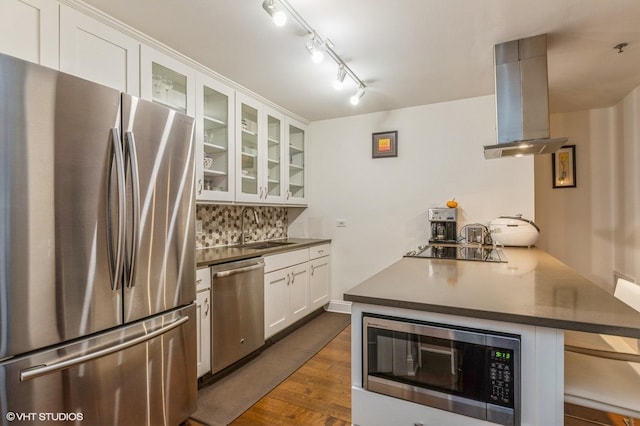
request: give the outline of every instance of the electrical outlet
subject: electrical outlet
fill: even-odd
[[[195,230],[197,235],[202,234],[203,232],[203,227],[202,220],[196,220],[195,223]]]
[[[339,227],[347,227],[347,220],[345,219],[337,219],[336,222],[336,226]]]

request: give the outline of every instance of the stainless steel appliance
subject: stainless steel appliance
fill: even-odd
[[[212,266],[212,333],[211,337],[212,347],[212,373],[216,373],[253,352],[264,345],[264,261],[261,257]]]
[[[363,388],[367,390],[503,425],[520,425],[520,336],[384,316],[365,313],[363,317]]]
[[[429,242],[450,243],[455,243],[457,240],[457,208],[430,208],[428,211],[428,219],[430,222],[430,233]]]
[[[484,146],[484,155],[486,159],[533,154],[552,154],[567,142],[567,137],[550,139],[547,56],[547,41],[546,34],[539,35],[498,44],[494,48],[498,144]]]
[[[4,55],[0,55],[0,280],[0,413],[3,423],[12,413],[41,415],[63,413],[87,425],[128,424],[177,425],[195,410],[197,395],[195,313],[194,170],[193,119],[165,108],[81,79]]]
[[[497,247],[477,244],[433,244],[431,245],[422,245],[417,248],[405,254],[404,257],[410,257],[436,259],[444,259],[489,262],[498,262],[507,263],[507,258],[503,251]]]

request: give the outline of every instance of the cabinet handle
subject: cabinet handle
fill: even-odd
[[[291,277],[289,273],[287,273],[286,278],[286,285],[288,286],[290,285]]]
[[[202,179],[199,179],[198,182],[198,193],[199,195],[202,194],[203,184]]]
[[[314,265],[309,266],[311,267],[311,276],[315,275],[314,274],[315,269]]]
[[[205,306],[206,308],[204,314],[205,316],[209,316],[208,315],[210,307],[210,305],[208,301],[208,298],[206,298],[205,301]]]
[[[200,279],[197,279],[196,282],[196,284],[198,284],[202,282],[204,280]]]
[[[291,274],[292,278],[291,283],[293,285],[295,281],[295,273],[292,272]]]

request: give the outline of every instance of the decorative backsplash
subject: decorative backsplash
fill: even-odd
[[[205,248],[238,244],[241,232],[241,212],[247,206],[231,205],[207,205],[196,205],[196,219],[202,221],[202,234],[196,234],[196,248]],[[253,242],[287,237],[288,220],[287,209],[282,207],[255,206],[254,208],[258,214],[260,224],[256,225],[252,212],[245,212],[245,229]]]

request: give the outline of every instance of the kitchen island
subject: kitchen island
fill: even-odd
[[[352,400],[354,424],[383,424],[387,419],[402,418],[411,424],[491,424],[468,417],[446,415],[444,411],[367,391],[363,387],[362,346],[362,314],[366,313],[512,334],[521,336],[521,406],[520,415],[522,425],[561,425],[563,421],[564,383],[564,330],[570,330],[640,338],[640,314],[548,254],[536,248],[504,248],[507,263],[491,263],[437,259],[403,258],[344,294],[345,300],[353,302],[352,317]]]

